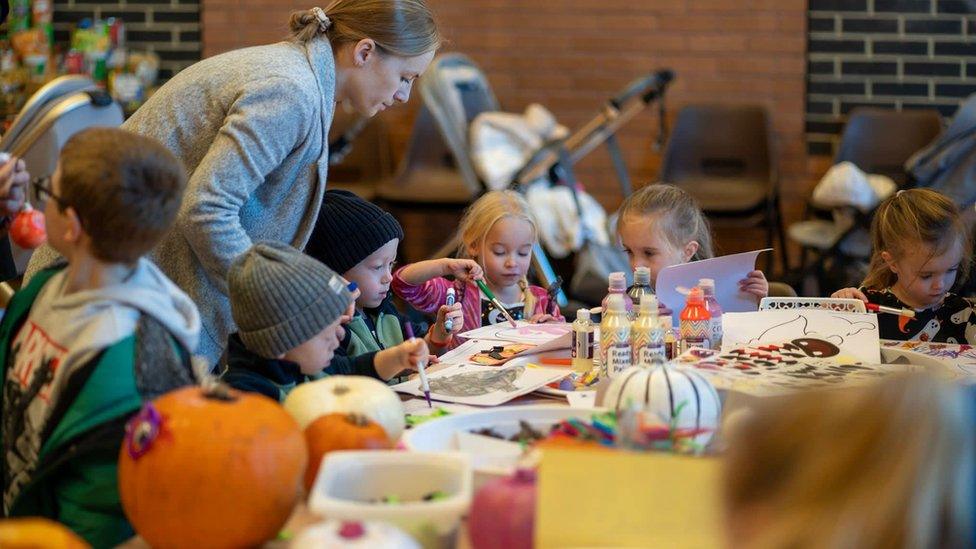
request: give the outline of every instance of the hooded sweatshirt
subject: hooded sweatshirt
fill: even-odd
[[[36,468],[41,447],[52,427],[49,423],[52,413],[61,403],[58,398],[64,394],[73,374],[107,348],[134,333],[140,314],[150,315],[166,328],[186,349],[193,350],[197,346],[201,319],[193,302],[180,290],[149,260],[140,259],[131,274],[119,283],[97,289],[66,293],[67,270],[56,273],[41,290],[26,321],[14,339],[11,348],[12,362],[4,382],[3,438],[5,447],[7,468],[3,504],[6,512]]]

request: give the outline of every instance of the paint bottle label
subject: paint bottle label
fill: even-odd
[[[573,330],[572,335],[572,366],[574,371],[579,372],[585,372],[590,370],[593,366],[594,352],[594,333],[592,330],[584,331]]]
[[[632,365],[632,353],[630,345],[625,341],[611,344],[606,353],[607,358],[606,367],[606,374],[608,378],[612,379],[628,368]]]
[[[604,318],[604,324],[601,328],[601,363],[602,373],[611,379],[628,367],[632,365],[632,352],[630,342],[630,326],[625,313],[612,315],[612,317],[621,317],[619,323],[614,318],[607,322],[608,319]]]
[[[681,353],[693,347],[699,347],[710,348],[710,323],[708,318],[700,320],[681,320],[680,324],[681,346]]]
[[[651,366],[655,364],[655,358],[662,360],[662,361],[667,360],[665,345],[661,342],[655,343],[651,342],[639,349],[636,357],[638,365],[643,366]]]

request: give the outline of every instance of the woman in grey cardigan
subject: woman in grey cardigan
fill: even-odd
[[[179,215],[171,233],[154,252],[153,259],[198,304],[204,328],[198,353],[215,365],[235,327],[231,318],[226,277],[231,261],[258,240],[275,240],[303,249],[314,225],[325,189],[328,164],[327,139],[336,103],[344,103],[362,115],[371,116],[391,105],[407,101],[414,80],[426,69],[441,41],[434,20],[424,0],[337,0],[325,9],[316,8],[291,14],[289,41],[233,51],[203,60],[179,73],[157,91],[122,127],[160,140],[181,159],[190,175]],[[47,264],[37,252],[31,263]]]

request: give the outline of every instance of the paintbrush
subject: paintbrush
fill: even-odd
[[[509,312],[491,291],[485,283],[484,280],[474,280],[481,290],[490,301],[494,304],[496,308],[500,310],[513,327],[517,327],[517,323]]]
[[[865,306],[868,311],[879,313],[884,313],[907,317],[913,319],[916,315],[915,311],[907,308],[897,308],[874,304],[868,302]]]
[[[417,364],[419,376],[421,381],[421,386],[423,391],[429,408],[432,408],[429,383],[425,371],[423,360],[419,360]],[[414,340],[414,333],[411,325],[409,321],[404,323],[404,329],[409,340]]]

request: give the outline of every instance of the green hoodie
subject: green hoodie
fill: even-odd
[[[192,383],[193,377],[188,354],[167,331],[165,327],[149,315],[141,314],[134,333],[103,350],[73,374],[48,425],[44,426],[45,435],[36,467],[28,483],[24,485],[10,506],[8,516],[42,516],[62,522],[97,548],[114,546],[132,536],[133,532],[122,510],[117,487],[117,464],[126,421],[145,401],[174,388]],[[6,382],[8,369],[13,362],[12,342],[29,316],[33,304],[45,283],[61,269],[40,271],[23,290],[15,294],[0,324],[0,380]],[[7,478],[7,456],[0,456],[0,478]],[[2,413],[8,413],[4,390]]]

